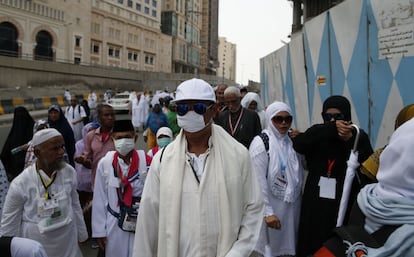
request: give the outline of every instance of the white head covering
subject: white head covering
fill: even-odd
[[[277,132],[277,129],[273,126],[272,122],[272,118],[278,114],[280,112],[285,111],[292,115],[292,112],[289,106],[282,102],[276,101],[270,105],[266,108],[266,120],[268,125],[267,126],[268,129],[275,129]]]
[[[375,188],[374,192],[381,198],[394,197],[405,197],[414,200],[414,160],[413,156],[414,150],[414,119],[411,119],[399,127],[393,134],[388,144],[380,156],[380,164],[377,176],[378,183]]]
[[[157,138],[162,135],[165,135],[171,138],[172,140],[173,136],[172,131],[170,128],[166,127],[162,127],[160,128],[159,128],[156,134],[156,138]]]
[[[281,166],[285,164],[285,174],[287,182],[287,186],[283,200],[287,202],[294,202],[301,194],[303,179],[303,173],[302,166],[299,160],[298,154],[294,151],[292,142],[288,134],[281,134],[274,126],[271,119],[279,113],[286,110],[291,116],[291,108],[285,103],[276,101],[267,107],[266,112],[267,127],[264,131],[269,135],[269,156],[268,177],[269,189],[273,185],[275,180],[282,174]]]
[[[32,145],[35,146],[36,146],[43,143],[52,138],[58,136],[62,136],[56,129],[52,128],[45,128],[47,129],[43,129],[35,133],[32,140]]]
[[[364,228],[368,233],[372,233],[376,231],[384,225],[403,225],[392,233],[383,247],[368,250],[368,256],[414,256],[413,240],[414,236],[414,162],[413,154],[414,150],[414,119],[411,119],[399,127],[393,134],[388,144],[380,156],[380,164],[377,176],[378,183],[366,185],[360,192],[357,199],[359,207],[365,216],[365,221]]]
[[[48,124],[47,120],[44,120],[40,119],[36,121],[33,127],[33,133],[36,133],[38,130],[40,126],[44,126],[48,128],[49,128],[49,124]]]
[[[195,78],[182,82],[177,88],[176,91],[176,98],[171,102],[175,102],[185,100],[204,100],[216,102],[216,98],[214,90],[210,84],[203,80]]]
[[[241,101],[241,105],[245,108],[249,108],[248,107],[252,101],[255,101],[257,104],[257,110],[255,111],[259,112],[263,110],[264,110],[263,104],[260,97],[257,93],[252,92],[248,92],[242,99]]]

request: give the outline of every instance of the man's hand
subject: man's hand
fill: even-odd
[[[100,238],[96,238],[98,244],[100,248],[100,249],[105,250],[106,242],[107,242],[107,238],[106,237],[102,237]]]
[[[83,165],[86,168],[90,169],[91,167],[91,161],[84,155],[79,155],[81,156],[76,156],[74,159],[74,161],[78,163]]]
[[[269,215],[271,216],[267,216],[264,218],[266,223],[268,227],[275,229],[279,229],[281,228],[281,224],[280,221],[276,215]]]

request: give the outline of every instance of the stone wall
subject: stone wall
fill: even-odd
[[[88,93],[92,88],[96,92],[101,93],[110,88],[113,92],[128,90],[142,91],[147,90],[153,91],[166,89],[170,91],[174,91],[178,84],[187,79],[194,77],[198,77],[207,81],[213,85],[221,83],[226,83],[229,85],[236,85],[235,82],[214,76],[206,75],[184,74],[176,74],[141,71],[135,71],[110,67],[89,66],[43,61],[26,60],[17,58],[0,56],[0,99],[8,99],[16,97],[35,97],[63,95],[63,93],[66,88],[70,89],[71,93],[78,94]]]

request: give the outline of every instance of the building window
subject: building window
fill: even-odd
[[[99,54],[100,50],[100,43],[98,42],[91,42],[91,52],[94,54]]]
[[[152,10],[152,15],[153,17],[157,17],[157,13],[156,10]]]
[[[81,37],[76,37],[75,40],[75,45],[76,47],[80,47]]]
[[[129,7],[133,7],[133,1],[132,0],[128,0],[127,5]]]
[[[149,14],[149,8],[147,7],[144,8],[144,13],[147,14]]]
[[[120,48],[118,47],[113,46],[109,46],[108,51],[108,56],[111,57],[116,58],[120,58]]]
[[[150,3],[150,0],[145,0],[145,3],[148,4]]]
[[[92,33],[99,35],[100,33],[100,24],[96,23],[92,23],[91,27],[92,25],[91,31],[92,29]]]
[[[156,0],[152,0],[152,6],[155,7],[157,6],[157,1]]]
[[[130,50],[128,52],[128,59],[129,61],[138,62],[138,52]]]
[[[145,64],[154,65],[154,56],[150,55],[145,55]]]
[[[77,57],[75,57],[74,60],[74,64],[80,64],[81,62],[81,58]]]
[[[141,4],[136,3],[136,9],[137,11],[141,11]]]
[[[123,0],[118,0],[118,2],[119,4],[123,4]]]

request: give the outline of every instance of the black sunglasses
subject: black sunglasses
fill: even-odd
[[[200,103],[197,103],[193,104],[178,104],[176,105],[176,109],[177,115],[182,116],[184,116],[187,112],[192,110],[198,114],[200,115],[204,115],[208,109],[212,107],[213,106],[212,104],[208,106],[206,105],[208,104]]]
[[[272,119],[274,122],[280,124],[284,122],[289,123],[291,123],[293,119],[293,117],[291,116],[274,116]]]
[[[335,114],[327,113],[323,113],[322,115],[324,120],[327,121],[331,121],[332,119],[337,120],[343,120],[345,119],[345,115],[342,113],[333,113]]]

